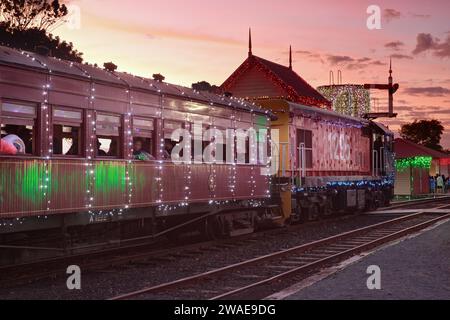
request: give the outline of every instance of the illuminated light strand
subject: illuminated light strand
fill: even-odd
[[[88,182],[88,187],[86,191],[86,205],[88,212],[91,216],[91,219],[96,213],[91,209],[95,204],[95,192],[94,194],[95,186],[95,168],[93,159],[97,148],[96,145],[94,150],[93,142],[96,138],[96,112],[94,107],[95,95],[95,84],[92,78],[87,72],[83,70],[90,80],[90,96],[87,98],[89,102],[89,107],[87,111],[88,113],[87,117],[90,124],[91,129],[89,143],[86,152],[87,157],[85,162],[86,168],[86,178]]]
[[[409,167],[414,168],[423,168],[427,169],[431,167],[432,157],[430,156],[415,156],[417,157],[413,157],[398,159],[395,160],[395,166],[397,171],[402,172],[407,168]]]
[[[286,96],[280,96],[280,98],[287,99],[291,101],[311,106],[328,109],[332,104],[326,101],[322,101],[312,97],[300,95],[293,87],[285,83],[279,76],[274,73],[254,56],[251,56],[228,78],[222,86],[224,91],[229,91],[234,83],[244,74],[252,67],[261,72],[267,79],[281,87],[286,92]],[[265,99],[262,97],[255,97],[254,99]],[[267,96],[266,98],[275,98]]]
[[[130,172],[133,170],[133,142],[134,130],[133,126],[132,117],[134,113],[133,103],[133,99],[131,87],[129,87],[124,91],[127,97],[128,105],[128,109],[124,121],[126,126],[125,137],[125,150],[126,154],[125,173],[125,190],[127,190],[125,202],[124,206],[124,210],[129,209],[132,203],[133,189],[133,183]],[[110,74],[127,85],[128,85],[127,81],[114,72],[108,71]],[[123,214],[123,209],[118,214]],[[142,83],[144,81],[141,79]]]
[[[347,188],[366,188],[370,188],[374,189],[381,188],[388,186],[389,187],[393,187],[394,183],[394,176],[390,176],[379,180],[366,180],[344,181],[333,181],[329,182],[322,186],[305,187],[301,187],[293,186],[291,191],[295,193],[312,192],[316,192],[325,191],[332,189]]]
[[[370,112],[370,91],[366,89],[365,90],[363,85],[347,84],[343,85],[339,85],[319,86],[317,89],[322,95],[332,102],[333,110],[344,115],[361,117]]]
[[[160,99],[160,130],[158,130],[159,151],[158,162],[158,174],[155,178],[157,185],[156,187],[158,192],[158,198],[156,202],[159,204],[158,209],[160,211],[168,211],[164,209],[163,198],[163,194],[164,190],[163,185],[163,166],[164,146],[165,142],[164,141],[164,105],[165,101],[164,98],[164,94],[161,94]]]
[[[40,188],[43,189],[43,194],[44,200],[46,204],[46,211],[49,212],[51,205],[51,177],[50,173],[51,167],[49,163],[53,150],[53,137],[52,130],[50,130],[50,114],[49,116],[50,109],[48,104],[49,102],[49,90],[51,90],[51,83],[52,79],[51,77],[52,71],[47,64],[25,52],[21,50],[21,54],[32,60],[37,62],[49,72],[46,75],[46,83],[42,87],[42,92],[43,100],[41,104],[41,115],[44,119],[46,136],[48,137],[48,145],[44,146],[41,141],[40,148],[40,153],[43,157],[44,171],[44,179],[40,184]],[[48,217],[44,215],[45,219]]]
[[[266,142],[267,146],[267,152],[269,152],[269,147],[270,149],[270,157],[269,155],[266,161],[266,167],[267,173],[265,176],[265,180],[267,187],[266,191],[266,195],[269,199],[271,196],[270,187],[272,183],[272,176],[270,173],[272,157],[272,151],[273,153],[272,146],[271,133],[269,123],[270,125],[270,119],[268,116],[266,119],[266,127],[267,131],[266,136],[267,138],[269,143]]]
[[[133,97],[131,94],[131,90],[125,90],[128,96],[129,106],[129,110],[127,114],[125,121],[127,128],[126,130],[128,141],[126,149],[128,153],[128,156],[126,162],[126,167],[125,172],[126,176],[125,178],[127,187],[126,190],[128,190],[126,204],[123,209],[128,209],[132,203],[133,187],[133,182],[131,178],[130,172],[133,168],[133,164],[131,158],[132,160],[134,150],[133,149],[133,129],[132,124],[133,104],[133,100],[132,102]]]

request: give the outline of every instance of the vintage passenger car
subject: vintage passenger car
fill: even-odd
[[[230,129],[269,128],[272,115],[253,104],[237,98],[203,92],[125,73],[108,71],[95,66],[64,61],[46,56],[0,47],[0,116],[2,143],[5,147],[11,137],[22,153],[0,156],[0,233],[5,234],[33,230],[57,228],[67,229],[104,222],[120,222],[131,221],[155,233],[189,221],[198,226],[223,234],[231,234],[238,229],[253,229],[258,216],[268,213],[259,211],[254,207],[263,207],[269,196],[269,177],[260,174],[260,168],[267,165],[259,161],[250,163],[248,157],[241,163],[236,163],[237,156],[234,150],[230,163],[193,163],[174,164],[169,157],[174,144],[170,135],[177,127],[192,131],[194,122],[201,122],[204,129]],[[202,142],[204,148],[212,140]]]

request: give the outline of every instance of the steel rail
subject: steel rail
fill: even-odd
[[[232,296],[257,287],[271,283],[274,281],[282,279],[292,275],[318,268],[333,261],[355,255],[388,242],[392,240],[400,238],[405,235],[412,233],[425,228],[441,220],[448,219],[450,218],[450,214],[447,214],[440,217],[403,229],[399,231],[369,242],[336,254],[330,256],[293,269],[280,274],[258,282],[218,295],[209,300],[217,300],[230,297]]]
[[[223,267],[211,270],[198,274],[150,287],[119,295],[112,298],[109,300],[120,300],[127,299],[144,294],[155,293],[159,291],[163,291],[177,286],[186,284],[200,280],[209,277],[225,273],[226,272],[260,263],[271,259],[278,258],[295,253],[301,253],[309,250],[318,247],[328,244],[333,244],[340,240],[372,231],[380,228],[387,227],[425,215],[430,214],[420,211],[416,213],[392,219],[390,220],[365,227],[360,228],[322,239],[305,244],[282,250],[240,262]],[[436,221],[450,217],[450,213],[432,220],[431,224],[436,222]],[[446,204],[433,209],[440,209],[450,205]],[[379,241],[383,241],[389,237],[380,237]],[[351,250],[347,250],[347,254],[351,252]],[[409,228],[404,231],[409,232]],[[214,298],[219,298],[222,296],[218,296]],[[421,223],[419,227],[423,227]],[[397,236],[397,232],[393,234]]]

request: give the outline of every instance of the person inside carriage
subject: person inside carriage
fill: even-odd
[[[25,129],[15,126],[6,125],[1,128],[0,150],[0,154],[5,155],[12,155],[21,154],[32,153],[32,135]]]
[[[135,160],[140,160],[144,161],[155,160],[155,158],[148,152],[143,149],[143,141],[140,139],[135,139],[133,146],[133,156]]]

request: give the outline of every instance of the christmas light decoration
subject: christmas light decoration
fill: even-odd
[[[370,112],[370,94],[369,90],[365,89],[363,85],[346,84],[342,85],[332,85],[320,86],[316,89],[332,103],[333,110],[341,114],[357,117],[361,117]]]
[[[400,159],[396,159],[395,164],[396,170],[400,172],[404,171],[405,169],[409,167],[414,168],[423,168],[427,169],[431,167],[432,157],[428,156],[415,156],[417,157],[404,158]]]
[[[319,100],[309,96],[305,96],[298,92],[291,86],[287,84],[263,62],[257,57],[252,55],[247,58],[237,70],[226,80],[222,86],[222,91],[232,91],[231,89],[236,81],[251,68],[254,68],[262,74],[273,83],[279,86],[282,90],[286,92],[286,95],[278,97],[280,98],[289,100],[294,102],[316,107],[328,109],[331,105],[327,100]],[[264,99],[264,97],[252,97],[252,99]],[[309,87],[313,90],[315,88]],[[269,98],[276,98],[272,96]]]
[[[49,144],[44,146],[41,142],[40,147],[41,145],[40,153],[43,158],[43,168],[44,174],[43,178],[40,182],[40,189],[42,189],[44,200],[46,204],[46,211],[49,212],[51,203],[51,173],[50,158],[52,154],[53,150],[53,139],[52,132],[50,128],[50,109],[48,105],[49,90],[51,90],[51,86],[52,76],[51,78],[52,71],[45,63],[25,52],[21,50],[21,54],[34,61],[38,62],[43,68],[47,69],[46,79],[46,83],[42,85],[42,94],[43,100],[40,105],[41,107],[41,116],[44,120],[44,127],[46,135],[48,135],[49,139]],[[48,216],[43,216],[46,218]]]

